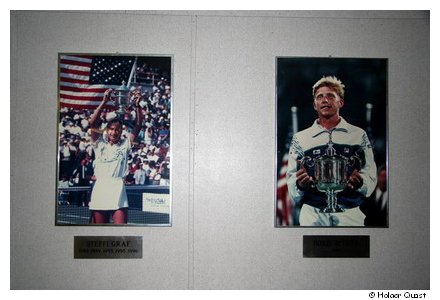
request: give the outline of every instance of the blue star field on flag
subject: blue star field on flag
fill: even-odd
[[[120,56],[95,56],[92,61],[90,81],[90,84],[120,85],[124,80],[126,84],[127,82],[135,59],[134,57]]]

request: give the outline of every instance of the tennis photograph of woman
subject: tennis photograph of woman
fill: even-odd
[[[56,225],[123,225],[146,226],[171,226],[171,151],[172,137],[171,133],[172,105],[172,57],[166,56],[107,55],[84,54],[59,54],[58,109],[58,153],[56,215]]]

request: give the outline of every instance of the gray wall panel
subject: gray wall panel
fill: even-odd
[[[177,16],[164,18],[160,16],[109,13],[12,12],[11,22],[15,32],[11,54],[12,58],[11,105],[11,144],[12,161],[16,167],[12,168],[11,193],[11,289],[106,289],[177,288],[184,289],[188,287],[188,201],[189,187],[188,182],[190,81],[188,76],[191,58],[191,16]],[[172,207],[174,215],[172,227],[159,228],[143,227],[55,227],[55,187],[57,108],[57,61],[59,52],[159,54],[173,55],[174,80],[173,143],[172,161],[173,167]],[[73,260],[73,235],[143,235],[143,260]]]
[[[428,161],[421,162],[420,168],[410,168],[405,162],[416,153],[427,152],[429,101],[428,87],[429,53],[428,19],[405,19],[349,18],[323,14],[314,18],[293,18],[215,16],[199,17],[197,29],[196,128],[194,220],[195,228],[195,288],[216,288],[371,289],[427,288],[429,284],[429,195],[424,183],[414,180],[430,167]],[[273,229],[275,122],[275,83],[274,68],[276,56],[357,57],[389,58],[390,155],[391,225],[388,229]],[[302,238],[303,234],[371,234],[371,259],[302,259]],[[408,127],[419,129],[417,137],[407,132]],[[414,120],[404,131],[401,126],[406,120]],[[396,276],[396,274],[412,274],[409,276]],[[422,173],[414,177],[413,171]],[[419,185],[421,189],[415,189],[413,184]],[[414,212],[415,198],[418,203]]]

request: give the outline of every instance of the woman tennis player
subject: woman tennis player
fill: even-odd
[[[141,128],[142,120],[142,111],[139,105],[142,97],[140,93],[135,94],[136,114],[135,124],[127,139],[122,136],[123,126],[121,119],[116,118],[108,122],[106,128],[102,133],[99,129],[101,124],[101,113],[107,102],[110,101],[112,89],[107,89],[104,94],[103,99],[90,118],[91,136],[95,153],[95,166],[94,173],[96,180],[92,193],[89,208],[91,211],[91,223],[100,224],[109,223],[112,218],[114,224],[126,224],[128,216],[128,200],[124,183],[124,177],[127,172],[127,163],[129,151]]]

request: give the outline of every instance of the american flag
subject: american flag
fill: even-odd
[[[293,223],[292,216],[291,211],[292,213],[292,202],[288,190],[286,172],[287,174],[288,160],[289,155],[287,151],[283,157],[280,170],[278,175],[277,186],[277,219],[278,225],[292,225]]]
[[[135,68],[135,57],[131,56],[101,56],[79,55],[60,55],[59,66],[59,72],[60,76],[59,83],[59,99],[61,107],[71,107],[83,109],[91,109],[95,108],[101,103],[104,91],[110,88],[116,89],[121,85],[124,80],[126,84]]]
[[[297,218],[299,214],[299,210],[297,208],[295,211],[294,203],[291,198],[288,190],[287,181],[287,171],[288,167],[289,153],[290,143],[285,145],[284,153],[278,175],[277,184],[277,208],[276,212],[277,218],[277,225],[284,225],[282,226],[295,225],[297,222]],[[297,113],[298,109],[295,105],[291,107],[292,117],[292,129],[288,136],[288,139],[290,142],[294,134],[298,132],[298,118]]]

